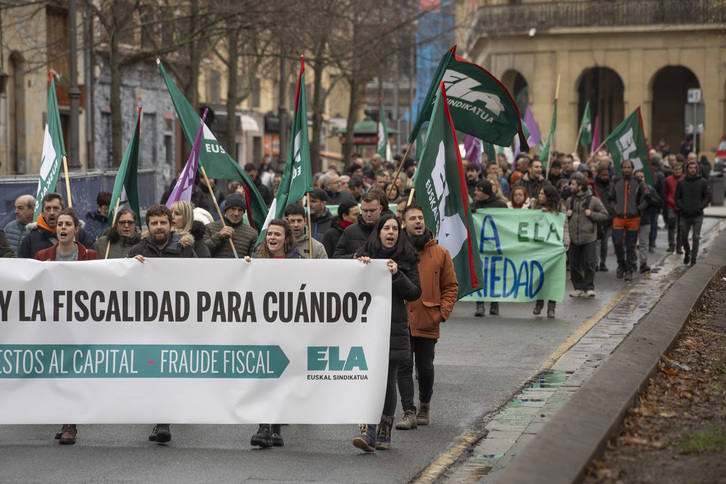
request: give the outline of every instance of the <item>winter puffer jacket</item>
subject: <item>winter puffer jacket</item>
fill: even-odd
[[[106,259],[106,252],[108,249],[108,259],[125,258],[132,247],[141,241],[141,231],[137,226],[134,234],[128,237],[122,236],[118,233],[117,229],[112,227],[107,230],[103,236],[96,240],[94,244],[94,248],[99,254],[102,259]]]
[[[390,339],[389,359],[393,361],[403,361],[410,357],[410,343],[407,312],[405,301],[411,302],[419,299],[421,295],[421,286],[416,262],[394,259],[398,266],[396,274],[392,276],[392,305]],[[361,255],[376,258],[365,249]]]
[[[587,191],[576,196],[571,196],[564,202],[567,210],[572,210],[572,214],[568,219],[568,226],[571,244],[584,245],[597,240],[597,223],[608,220],[608,212],[601,200],[596,197],[588,187]],[[590,216],[585,215],[586,209],[590,209]]]
[[[193,249],[194,239],[192,235],[187,233],[181,236],[173,230],[170,234],[170,241],[163,249],[159,249],[151,239],[148,232],[145,231],[141,236],[142,240],[140,243],[132,247],[127,256],[128,258],[132,258],[137,255],[141,255],[145,257],[160,258],[196,258],[197,256]]]
[[[707,181],[698,173],[694,176],[686,176],[677,183],[674,198],[681,212],[681,216],[690,218],[700,216],[704,214],[704,210],[709,204],[711,200],[711,196]],[[691,161],[687,163],[683,171],[687,173],[687,167],[692,164],[698,166],[696,162]]]

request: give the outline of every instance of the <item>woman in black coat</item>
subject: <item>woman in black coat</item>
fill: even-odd
[[[360,434],[352,441],[355,446],[367,452],[378,450],[389,450],[391,443],[391,427],[397,402],[396,380],[399,364],[410,357],[410,345],[406,306],[404,301],[415,301],[421,296],[421,288],[417,264],[419,259],[418,253],[401,233],[401,223],[394,214],[386,214],[380,218],[367,242],[356,254],[359,261],[367,264],[373,259],[386,259],[388,268],[392,276],[392,306],[389,360],[386,393],[380,424],[360,424]]]

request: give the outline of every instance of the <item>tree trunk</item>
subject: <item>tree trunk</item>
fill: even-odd
[[[311,167],[313,174],[322,170],[322,166],[320,154],[321,137],[322,115],[324,100],[322,93],[322,77],[325,64],[321,61],[316,61],[313,66],[314,77],[313,90],[313,106],[312,113],[313,117],[312,130],[312,137],[310,141],[310,151]]]
[[[111,130],[112,142],[112,167],[119,167],[123,156],[123,114],[121,104],[121,78],[119,45],[119,38],[116,31],[109,36],[109,61],[111,74],[110,97],[110,106],[112,122]]]
[[[236,100],[238,96],[239,48],[238,44],[239,30],[230,28],[228,34],[228,53],[229,57],[228,74],[228,88],[226,106],[227,113],[225,149],[233,159],[237,160],[236,143],[236,131],[237,127],[236,118]]]
[[[349,77],[350,93],[349,112],[347,122],[344,149],[344,167],[350,166],[351,158],[354,151],[354,128],[356,121],[356,115],[358,99],[358,93],[360,88],[359,83],[359,77],[355,71],[354,71],[353,75]]]

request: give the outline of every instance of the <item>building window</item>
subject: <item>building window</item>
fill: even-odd
[[[46,7],[46,24],[48,64],[50,69],[54,70],[59,74],[70,74],[69,41],[69,25],[68,10],[56,6]]]

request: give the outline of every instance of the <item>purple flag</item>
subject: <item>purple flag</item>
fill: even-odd
[[[480,168],[482,163],[482,142],[480,139],[470,135],[467,135],[465,139],[465,157],[469,162],[476,163]]]
[[[527,105],[523,121],[529,131],[530,135],[527,139],[527,141],[530,147],[534,147],[540,143],[542,139],[540,131],[536,121],[534,117],[529,104]]]
[[[592,145],[591,146],[590,154],[594,153],[594,149],[595,151],[599,145],[599,117],[597,116],[596,115],[593,131]]]
[[[529,147],[538,146],[541,142],[541,134],[532,112],[529,104],[527,104],[524,117],[522,121],[523,128]],[[514,142],[514,153],[512,165],[512,170],[515,170],[514,161],[521,152],[519,140],[515,137]]]
[[[170,196],[166,203],[166,207],[171,207],[171,204],[178,200],[190,202],[198,168],[200,151],[203,131],[206,127],[205,122],[208,110],[206,108],[202,117],[200,127],[197,134],[188,160]]]

